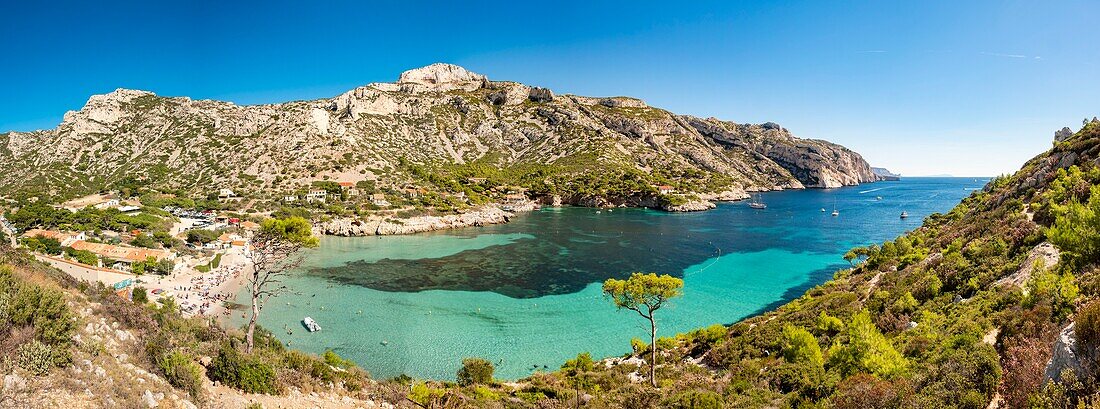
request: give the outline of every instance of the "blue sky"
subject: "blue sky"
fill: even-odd
[[[510,2],[282,2],[79,2],[69,3],[3,2],[0,14],[0,131],[53,128],[67,110],[79,109],[89,96],[122,87],[150,90],[162,95],[222,99],[247,104],[330,97],[364,83],[395,80],[401,71],[436,62],[453,62],[493,78],[546,86],[558,93],[635,96],[670,111],[742,122],[777,121],[799,136],[835,141],[862,153],[873,164],[907,174],[989,175],[1014,171],[1027,159],[1048,148],[1055,128],[1080,126],[1081,118],[1100,115],[1100,31],[1095,28],[1097,1],[1026,2],[1022,1],[716,2],[539,2],[519,6]]]

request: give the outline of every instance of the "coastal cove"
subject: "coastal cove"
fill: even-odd
[[[539,370],[552,370],[577,353],[587,351],[597,358],[629,352],[629,338],[646,336],[645,324],[630,312],[618,312],[600,294],[600,284],[608,277],[624,277],[632,271],[654,271],[684,277],[686,294],[658,314],[659,335],[667,336],[716,323],[728,324],[769,309],[797,297],[848,265],[840,256],[851,247],[886,241],[917,227],[928,214],[947,211],[975,189],[980,189],[988,179],[960,178],[908,178],[903,180],[824,190],[794,190],[762,194],[767,210],[752,210],[744,203],[725,203],[708,212],[672,213],[642,209],[548,208],[518,215],[506,224],[403,236],[371,237],[323,237],[320,248],[308,252],[300,270],[286,280],[293,293],[270,301],[259,321],[292,347],[319,353],[330,348],[381,378],[405,374],[419,378],[452,379],[463,357],[482,357],[496,363],[498,378],[515,379]],[[324,329],[310,334],[299,323],[306,316],[314,317]],[[233,325],[241,324],[240,314],[233,315]],[[237,301],[247,300],[243,290]],[[898,217],[905,210],[910,218]]]

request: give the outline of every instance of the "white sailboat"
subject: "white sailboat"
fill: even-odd
[[[764,209],[768,206],[766,204],[757,200],[756,196],[754,195],[752,199],[748,204],[749,207],[753,209]]]

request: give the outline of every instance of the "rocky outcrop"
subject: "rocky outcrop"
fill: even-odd
[[[1041,270],[1050,268],[1057,264],[1060,260],[1060,251],[1052,244],[1048,242],[1043,242],[1031,249],[1028,254],[1025,260],[1017,271],[1010,275],[1002,278],[996,281],[994,285],[1001,286],[1014,286],[1020,288],[1028,281],[1036,270]]]
[[[1060,332],[1053,348],[1053,353],[1044,370],[1044,379],[1051,380],[1059,381],[1064,371],[1068,370],[1080,376],[1085,374],[1085,364],[1082,359],[1077,350],[1077,343],[1073,323],[1071,323]]]
[[[699,194],[700,199],[708,201],[738,201],[748,199],[751,195],[744,190],[734,189],[724,191]]]
[[[453,89],[470,89],[469,84],[473,84],[475,89],[488,80],[486,76],[469,71],[462,67],[452,64],[436,63],[424,67],[405,71],[399,76],[398,84],[418,84],[434,89],[446,90]]]
[[[687,202],[682,204],[666,206],[664,210],[672,212],[684,212],[703,211],[712,209],[716,207],[714,203],[704,200],[690,200]]]
[[[533,102],[541,103],[553,101],[554,97],[553,92],[546,88],[536,87],[532,87],[529,93],[528,99]]]
[[[1062,142],[1074,135],[1074,131],[1068,127],[1063,127],[1062,129],[1055,132],[1054,137],[1054,142]]]
[[[875,167],[870,168],[874,174],[882,180],[893,181],[901,180],[901,175],[894,173],[889,170],[885,168]]]
[[[514,215],[494,206],[486,206],[463,213],[441,216],[419,216],[406,218],[378,217],[366,220],[350,218],[341,218],[319,223],[314,226],[316,233],[341,236],[402,235],[441,230],[506,223]]]

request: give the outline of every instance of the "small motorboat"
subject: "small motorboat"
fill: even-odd
[[[900,215],[900,218],[903,219],[907,218],[909,216],[907,212],[906,211],[902,211]]]
[[[826,209],[825,208],[821,208],[820,211],[820,212],[824,212],[822,213],[826,212]]]
[[[875,199],[876,201],[880,201],[884,199],[883,198],[882,196],[876,196]]]
[[[317,322],[310,317],[306,316],[302,321],[303,326],[311,332],[316,332],[321,330],[321,328]]]

